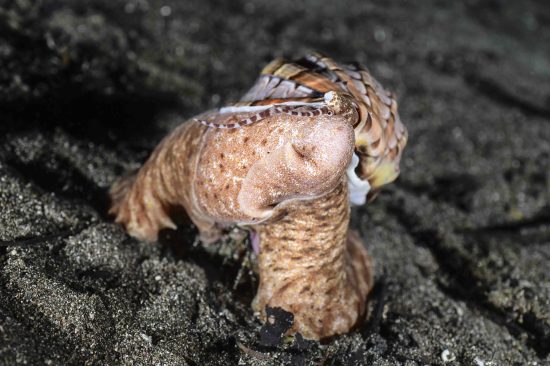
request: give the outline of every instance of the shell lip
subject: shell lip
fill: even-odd
[[[355,171],[359,164],[360,160],[356,153],[354,152],[350,163],[347,169],[346,173],[348,178],[348,182],[349,198],[351,204],[357,206],[362,205],[366,203],[367,195],[372,188],[367,180],[363,180],[359,178]]]

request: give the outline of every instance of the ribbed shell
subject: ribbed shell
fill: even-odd
[[[291,63],[283,59],[276,59],[267,65],[254,85],[243,97],[237,105],[269,105],[292,100],[308,102],[319,100],[325,92],[339,90],[347,92],[354,97],[358,107],[359,117],[355,125],[356,151],[361,161],[356,172],[360,178],[368,180],[372,188],[371,198],[378,191],[379,187],[394,180],[398,176],[401,154],[407,140],[407,131],[400,119],[397,110],[397,103],[392,94],[384,89],[371,75],[365,67],[356,63],[348,64],[340,64],[331,59],[315,52]]]

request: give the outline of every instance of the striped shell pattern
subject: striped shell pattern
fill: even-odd
[[[265,110],[252,117],[252,121],[247,121],[245,125],[261,119],[259,114],[269,115],[273,113],[283,113],[308,115],[312,113],[308,106],[318,106],[324,94],[330,91],[341,91],[352,95],[355,100],[359,117],[354,127],[355,133],[355,152],[361,161],[355,171],[360,179],[369,181],[371,188],[369,199],[374,198],[382,185],[392,182],[398,175],[402,151],[407,141],[407,131],[400,119],[397,110],[397,103],[392,93],[388,92],[371,75],[365,67],[356,63],[340,64],[329,58],[317,53],[313,53],[292,62],[281,59],[275,59],[265,67],[254,85],[233,108],[257,108],[273,106],[269,111]],[[303,105],[302,109],[287,105]],[[318,108],[313,111],[323,111]]]

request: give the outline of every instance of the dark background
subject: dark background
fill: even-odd
[[[504,365],[550,364],[550,5],[545,1],[402,1],[306,1],[46,0],[0,0],[0,364],[127,364],[214,365],[241,364]],[[401,177],[368,206],[353,210],[353,227],[359,230],[376,263],[377,287],[372,297],[370,321],[351,333],[326,344],[292,341],[270,348],[259,341],[260,326],[249,307],[256,282],[247,263],[246,244],[235,240],[206,249],[193,244],[195,231],[186,224],[176,233],[166,233],[161,244],[152,246],[131,239],[107,217],[107,188],[122,172],[139,166],[164,134],[195,113],[235,100],[250,86],[265,63],[277,56],[297,57],[315,49],[341,61],[360,61],[399,98],[401,116],[411,135],[404,153]]]

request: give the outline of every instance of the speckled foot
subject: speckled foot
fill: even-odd
[[[131,236],[144,240],[156,242],[159,230],[166,228],[175,229],[176,226],[170,217],[172,208],[183,208],[198,228],[205,242],[215,241],[219,236],[219,231],[213,220],[208,219],[201,211],[197,209],[192,196],[192,185],[196,163],[201,149],[201,141],[205,129],[199,125],[187,123],[176,129],[159,144],[149,159],[136,174],[119,179],[111,188],[110,193],[112,204],[110,213],[114,215],[116,222],[122,224]]]
[[[111,189],[111,195],[113,203],[110,213],[116,216],[116,222],[122,224],[130,235],[148,241],[156,241],[158,233],[162,228],[168,228],[175,229],[176,226],[169,216],[167,208],[155,195],[155,189],[151,186],[149,177],[140,172],[138,176],[131,176],[125,177],[116,182]]]
[[[334,191],[323,197],[287,208],[287,215],[279,221],[258,227],[260,238],[260,250],[259,261],[260,283],[253,307],[265,321],[265,306],[280,307],[294,314],[294,324],[289,333],[298,332],[308,339],[320,339],[348,332],[358,322],[364,314],[367,295],[372,286],[372,261],[356,235],[347,233],[349,218],[349,206],[345,179]]]

